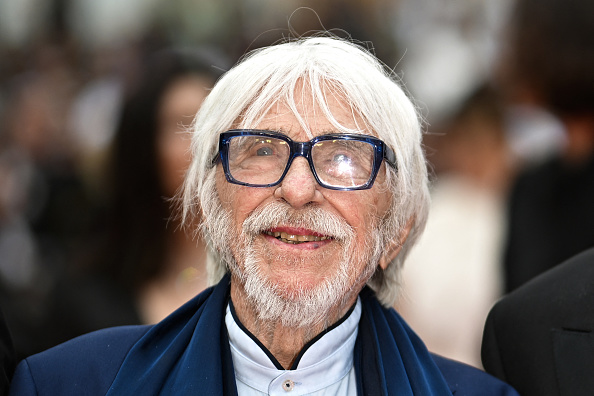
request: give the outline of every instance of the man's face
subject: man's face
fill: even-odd
[[[247,299],[259,310],[261,318],[286,318],[287,310],[296,312],[295,316],[319,316],[320,320],[329,315],[342,315],[354,302],[358,294],[377,266],[379,241],[377,229],[380,219],[384,217],[391,203],[391,196],[385,185],[385,164],[381,169],[372,189],[356,191],[337,191],[324,188],[317,184],[305,158],[297,156],[280,185],[266,188],[258,188],[235,185],[227,182],[221,166],[217,168],[216,189],[223,211],[229,215],[226,241],[235,262],[230,265],[233,276],[232,287],[240,287],[246,290]],[[295,141],[308,141],[309,138],[291,111],[285,105],[275,105],[259,124],[250,127],[257,129],[280,131]],[[340,132],[326,118],[319,107],[313,107],[311,100],[297,106],[313,134],[318,135]],[[364,123],[354,117],[347,107],[329,96],[331,112],[340,124],[353,129]],[[278,306],[268,300],[279,300],[285,304]],[[362,130],[366,134],[374,134],[368,130]],[[302,320],[301,324],[312,324]]]

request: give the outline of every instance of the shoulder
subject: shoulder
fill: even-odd
[[[512,292],[497,303],[492,309],[488,316],[485,327],[482,346],[482,360],[486,370],[496,376],[512,384],[523,393],[541,395],[554,393],[558,386],[567,382],[576,386],[594,379],[589,373],[582,373],[584,368],[591,367],[594,361],[594,317],[594,294],[591,287],[594,276],[594,249],[590,249],[547,271]],[[575,362],[581,362],[576,368]]]
[[[105,329],[90,333],[76,338],[23,360],[17,367],[11,386],[11,395],[104,395],[117,373],[130,348],[147,332],[150,326],[124,326]]]
[[[433,359],[444,377],[454,396],[518,396],[517,392],[509,385],[490,375],[474,367],[433,354],[432,355]]]
[[[150,358],[161,359],[160,349],[155,347],[154,342],[166,343],[169,339],[182,346],[191,339],[199,319],[204,318],[201,323],[208,335],[218,328],[212,325],[213,319],[222,312],[229,289],[229,279],[227,275],[216,287],[207,289],[182,306],[157,325],[145,325],[114,327],[101,330],[78,337],[41,353],[32,356],[22,361],[17,368],[10,389],[10,395],[20,396],[39,395],[47,396],[58,395],[94,396],[99,395],[104,396],[123,367],[127,367],[131,373],[153,365]],[[169,364],[177,358],[168,354],[163,360]],[[143,352],[134,356],[131,350],[136,347]],[[144,351],[150,356],[149,361],[144,358]],[[201,314],[207,309],[210,315]],[[183,354],[183,348],[176,351]]]
[[[590,325],[594,325],[593,315],[576,315],[576,309],[584,313],[594,311],[594,294],[591,287],[594,276],[594,249],[589,249],[540,275],[506,296],[495,305],[490,315],[489,320],[502,320],[516,324],[518,320],[522,322],[533,322],[537,323],[565,320],[568,316],[567,308],[570,308],[574,319],[585,320],[593,320]]]

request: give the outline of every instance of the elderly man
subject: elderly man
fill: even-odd
[[[398,295],[398,275],[405,257],[425,223],[428,202],[426,165],[421,147],[421,131],[414,105],[373,56],[353,44],[334,38],[310,38],[262,49],[247,57],[220,80],[202,106],[193,126],[193,159],[183,192],[183,218],[187,221],[198,215],[214,256],[210,270],[216,284],[155,326],[115,328],[89,334],[25,360],[18,367],[11,390],[13,395],[83,394],[88,395],[279,395],[517,395],[513,389],[480,371],[430,354],[419,339],[390,307]]]

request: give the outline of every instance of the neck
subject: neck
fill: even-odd
[[[356,296],[343,307],[338,307],[330,312],[326,316],[326,320],[320,323],[304,327],[288,327],[284,326],[277,320],[273,321],[263,320],[258,317],[257,311],[250,303],[240,282],[233,275],[231,283],[231,296],[237,317],[240,321],[270,352],[285,369],[290,368],[304,346],[316,336],[344,316],[356,300]]]

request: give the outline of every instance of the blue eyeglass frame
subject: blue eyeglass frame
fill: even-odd
[[[311,171],[315,179],[320,186],[332,190],[347,191],[362,190],[371,188],[376,178],[383,160],[384,160],[397,171],[396,159],[394,151],[381,140],[373,136],[358,134],[328,134],[317,136],[309,141],[303,142],[298,142],[294,141],[284,134],[268,130],[250,129],[233,129],[228,131],[221,133],[219,137],[219,153],[213,160],[213,164],[220,158],[227,181],[234,184],[252,187],[272,187],[281,183],[291,166],[294,159],[299,156],[304,157],[308,162]],[[353,187],[338,187],[325,184],[318,177],[311,155],[311,150],[314,145],[320,141],[333,140],[338,138],[344,140],[353,140],[365,142],[371,144],[374,148],[374,156],[372,173],[367,183],[361,186]],[[231,139],[238,136],[259,136],[275,138],[285,141],[289,145],[290,151],[289,157],[285,169],[280,177],[276,182],[268,184],[252,184],[236,180],[231,174],[229,170],[228,154],[229,150],[229,143]]]

